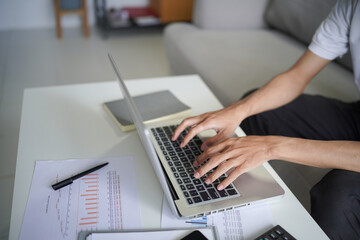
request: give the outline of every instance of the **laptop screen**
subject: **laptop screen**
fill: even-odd
[[[142,143],[151,162],[157,176],[161,185],[165,195],[169,202],[170,206],[174,213],[178,215],[175,205],[173,201],[171,193],[167,184],[166,178],[156,152],[150,138],[150,134],[144,125],[142,117],[139,111],[124,82],[120,76],[118,69],[113,58],[110,53],[107,53],[113,68],[117,76],[121,91],[127,104],[130,114]]]

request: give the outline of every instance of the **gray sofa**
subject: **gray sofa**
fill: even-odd
[[[166,51],[173,74],[199,74],[205,82],[218,98],[224,106],[238,100],[243,94],[252,89],[260,87],[277,74],[291,67],[304,52],[311,41],[312,36],[320,23],[330,11],[336,0],[216,0],[196,0],[194,8],[192,23],[175,23],[167,26],[164,32],[164,39]],[[306,89],[305,93],[318,94],[346,101],[352,101],[360,98],[353,81],[352,64],[349,55],[344,56],[331,63],[319,74],[315,78]],[[274,168],[308,210],[310,209],[309,190],[328,170],[303,166],[272,160],[270,162]]]

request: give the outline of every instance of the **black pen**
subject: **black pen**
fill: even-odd
[[[73,181],[84,176],[97,170],[107,165],[108,163],[109,162],[102,164],[85,171],[78,174],[62,181],[57,183],[51,186],[55,190],[57,190],[70,184],[74,182]]]

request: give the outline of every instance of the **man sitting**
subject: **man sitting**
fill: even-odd
[[[205,141],[202,146],[203,153],[194,162],[195,168],[208,159],[210,160],[193,174],[198,179],[213,168],[218,167],[204,182],[211,183],[228,170],[233,169],[229,176],[217,186],[219,190],[223,189],[243,173],[250,170],[271,159],[277,159],[317,167],[333,169],[317,184],[311,189],[311,214],[320,226],[331,239],[360,239],[360,101],[349,103],[319,96],[313,96],[302,94],[307,84],[332,60],[350,50],[352,55],[355,82],[360,93],[360,0],[339,0],[329,15],[318,28],[308,49],[300,59],[287,71],[278,75],[261,88],[253,92],[237,102],[224,109],[185,119],[174,133],[173,140],[176,140],[185,128],[193,126],[182,141],[181,147],[185,146],[191,138],[202,131],[209,129],[215,129],[217,135]],[[231,138],[236,128],[239,124],[248,136]]]

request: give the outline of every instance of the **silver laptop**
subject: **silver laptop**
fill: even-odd
[[[284,191],[281,187],[262,165],[253,170],[243,174],[239,177],[230,185],[222,191],[218,191],[216,187],[227,175],[222,176],[212,184],[208,185],[204,182],[206,176],[199,179],[194,178],[193,174],[196,169],[191,165],[196,157],[201,154],[200,148],[202,141],[216,134],[214,131],[205,131],[197,136],[184,148],[178,147],[182,137],[179,137],[179,141],[172,141],[170,140],[174,130],[181,120],[161,122],[162,123],[145,125],[141,115],[120,75],[117,67],[111,55],[108,54],[111,63],[117,76],[121,91],[128,106],[131,116],[146,152],[150,160],[171,208],[175,215],[179,218],[192,218],[207,215],[280,197],[284,195]],[[185,136],[186,131],[181,135]]]

